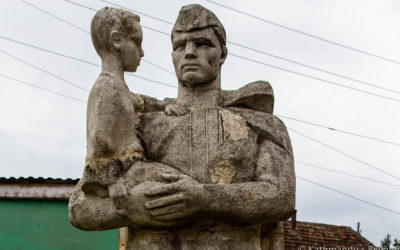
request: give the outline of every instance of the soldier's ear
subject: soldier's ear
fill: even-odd
[[[227,52],[227,48],[225,45],[222,49],[220,63],[221,66],[225,61],[227,56],[228,50]]]
[[[119,32],[115,30],[113,30],[110,35],[110,43],[114,49],[118,50],[122,47],[121,40],[121,36]]]

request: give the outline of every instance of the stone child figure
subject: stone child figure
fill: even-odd
[[[96,13],[92,20],[91,27],[92,42],[102,61],[102,70],[90,92],[87,109],[87,154],[84,173],[71,199],[70,205],[76,213],[70,213],[71,218],[80,218],[74,224],[83,229],[110,229],[108,222],[103,225],[101,221],[118,221],[119,216],[116,212],[116,208],[111,200],[110,193],[117,199],[120,192],[120,185],[116,184],[119,177],[123,174],[127,175],[129,185],[134,186],[143,182],[153,180],[163,181],[161,173],[173,173],[173,170],[168,171],[168,165],[159,170],[158,164],[152,164],[150,169],[140,163],[144,160],[143,149],[137,136],[135,127],[139,118],[137,113],[145,110],[144,105],[146,101],[146,110],[164,110],[170,115],[185,111],[183,108],[176,108],[172,105],[166,106],[164,102],[157,101],[150,97],[136,95],[130,92],[124,78],[124,72],[135,72],[144,54],[141,47],[142,39],[142,32],[139,24],[140,18],[131,12],[115,8],[105,7]],[[122,226],[121,222],[111,225],[111,228]],[[147,169],[145,176],[136,173]],[[104,199],[109,201],[108,206],[102,206]]]
[[[138,16],[127,11],[106,7],[96,13],[91,24],[91,32],[93,44],[102,61],[102,68],[101,73],[93,86],[89,96],[87,111],[87,153],[86,164],[91,169],[98,172],[106,165],[113,161],[119,161],[123,164],[130,162],[137,158],[142,159],[142,149],[136,135],[134,127],[136,122],[135,105],[135,100],[132,96],[124,79],[124,71],[132,72],[136,71],[141,59],[144,55],[141,45],[142,39],[142,32],[139,23],[140,20]]]
[[[248,249],[283,249],[283,234],[280,221],[287,219],[294,212],[295,194],[295,179],[291,144],[284,124],[272,114],[274,99],[271,86],[266,82],[260,81],[248,84],[237,91],[221,91],[221,68],[227,56],[225,30],[216,16],[210,11],[199,5],[191,5],[182,7],[171,35],[173,47],[172,58],[179,85],[177,99],[166,104],[152,100],[144,102],[144,111],[137,120],[136,128],[143,147],[143,159],[132,160],[126,168],[122,161],[108,168],[102,161],[100,175],[87,168],[70,198],[69,211],[71,221],[75,226],[87,230],[101,230],[129,226],[127,249],[168,249],[172,250],[229,249],[237,250]],[[168,116],[167,106],[176,108],[175,116]],[[95,185],[105,183],[106,187],[102,189]]]
[[[135,72],[144,53],[141,47],[142,39],[142,32],[139,24],[140,18],[131,12],[115,8],[106,7],[96,13],[91,23],[91,32],[93,44],[102,61],[102,70],[100,75],[93,86],[89,96],[87,111],[87,152],[86,165],[88,170],[85,176],[87,184],[90,178],[93,185],[99,184],[95,187],[99,190],[102,184],[106,190],[115,182],[119,171],[125,172],[137,161],[144,160],[143,149],[137,136],[135,128],[139,118],[137,113],[144,110],[145,101],[147,109],[151,109],[147,103],[155,101],[148,97],[136,95],[130,92],[124,78],[124,72]],[[170,104],[165,112],[173,114],[185,111]],[[161,107],[166,106],[161,102],[157,104]],[[92,185],[85,185],[84,189],[92,187]]]

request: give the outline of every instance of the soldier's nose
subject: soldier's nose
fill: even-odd
[[[188,59],[197,57],[197,52],[195,44],[193,42],[189,42],[186,44],[185,51],[185,58]]]

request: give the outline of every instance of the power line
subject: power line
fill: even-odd
[[[71,56],[54,51],[40,47],[27,43],[23,42],[10,38],[3,36],[0,35],[0,38],[6,40],[16,43],[39,50],[56,55],[70,59],[88,64],[91,64],[89,65],[100,67],[101,65],[81,59]]]
[[[246,57],[231,53],[229,54],[231,55],[241,59],[253,62],[269,67],[273,68],[290,73],[301,76],[311,79],[317,80],[321,82],[327,83],[331,85],[333,85],[344,88],[359,92],[370,95],[378,97],[397,102],[400,102],[400,100],[398,99],[382,95],[367,91],[348,86],[343,84],[331,81],[305,74],[295,71],[276,66],[256,60]]]
[[[396,187],[400,187],[400,185],[390,183],[381,181],[379,180],[369,178],[351,174],[349,173],[336,170],[320,166],[304,162],[300,161],[294,161],[298,164],[300,164],[306,166],[324,170],[327,171],[344,175],[353,177],[370,181],[378,183],[392,186]]]
[[[156,20],[169,24],[174,25],[174,23],[157,17],[141,12],[133,9],[127,8],[123,6],[109,1],[103,0],[101,0],[101,1],[115,6],[121,8],[126,9],[139,14]],[[70,2],[69,0],[68,2]]]
[[[308,78],[316,80],[340,87],[349,89],[355,91],[370,95],[398,102],[400,102],[400,100],[398,99],[386,96],[363,90],[352,87],[339,83],[327,80],[298,72],[273,65],[259,61],[244,56],[236,55],[238,54],[229,53],[229,55],[249,61],[290,73],[302,76]],[[288,59],[274,55],[233,42],[227,41],[228,43],[255,51],[263,54],[268,55],[287,61],[294,63],[330,74],[341,77],[346,79],[351,80],[370,86],[377,88],[396,93],[400,93],[399,91],[394,90],[378,86],[374,84],[355,79],[328,71],[324,70],[311,66]],[[123,8],[131,11],[136,12],[159,21],[169,24],[174,24],[171,22],[163,19],[141,12],[123,6],[106,0],[100,0],[102,1],[120,8]]]
[[[157,68],[175,76],[175,74],[171,71],[165,68],[150,61],[144,58],[141,59],[141,60]],[[80,7],[96,12],[97,12],[97,10],[88,6],[78,3],[68,0],[64,0],[67,2]],[[141,24],[142,27],[164,35],[169,35],[168,33],[158,30],[152,28]],[[88,34],[90,33],[88,32],[84,32]],[[60,19],[62,18],[57,18]]]
[[[141,60],[142,60],[147,63],[155,67],[168,73],[173,75],[174,76],[176,75],[171,71],[170,71],[167,69],[163,67],[151,62],[152,61],[145,60],[147,59],[142,58]]]
[[[373,140],[381,142],[399,146],[400,144],[395,142],[388,141],[372,137],[351,132],[331,127],[330,127],[315,123],[281,115],[277,115],[282,118],[289,119],[300,122],[315,126],[326,128],[333,131],[340,132]],[[50,50],[35,46],[31,44],[26,43],[9,38],[8,37],[0,36],[0,38],[16,43],[36,49],[49,53],[64,57],[77,61],[85,63],[93,66],[100,67],[100,65],[95,63],[89,62],[89,61],[74,57]],[[27,64],[39,70],[47,73],[63,81],[66,80],[54,74],[36,66],[27,62],[10,54],[0,50],[0,51],[8,55],[19,61]],[[141,79],[170,87],[177,88],[174,86],[170,85],[163,82],[155,81],[154,80],[132,74],[134,76]],[[68,81],[71,85],[77,85],[73,83]],[[77,88],[82,88],[78,84]],[[83,88],[83,90],[87,91],[88,90]]]
[[[307,182],[324,188],[332,191],[343,195],[348,197],[359,201],[374,207],[379,208],[386,211],[400,215],[400,212],[395,211],[370,202],[356,197],[354,196],[343,192],[332,188],[315,182],[299,176],[296,176],[296,178],[300,179]]]
[[[4,54],[20,62],[30,66],[38,70],[54,77],[72,86],[80,89],[84,91],[89,92],[89,90],[81,86],[63,78],[59,76],[44,69],[30,63],[19,58],[4,51],[0,50],[0,53]]]
[[[233,11],[253,18],[272,25],[291,31],[295,32],[299,34],[313,38],[318,40],[338,46],[344,48],[364,54],[373,57],[378,58],[385,61],[397,64],[400,64],[400,61],[392,59],[375,54],[349,46],[330,40],[308,33],[280,24],[271,21],[239,10],[210,0],[204,0],[206,1],[219,6]]]
[[[100,67],[101,65],[85,60],[64,54],[54,51],[43,48],[27,43],[6,37],[0,35],[0,38],[6,40],[22,45],[29,47],[49,53],[53,54],[70,59],[80,62],[88,64],[93,66]],[[312,125],[329,129],[333,131],[345,133],[352,135],[361,137],[377,141],[390,144],[399,146],[400,144],[395,142],[388,141],[372,137],[351,132],[331,127],[330,127],[315,123],[294,118],[281,115],[277,115],[280,117],[297,121]],[[150,79],[133,74],[128,73],[128,74],[138,78],[158,84],[163,85],[174,88],[176,88],[175,86],[162,82]],[[38,67],[23,61],[25,63],[40,70],[46,72],[42,69]],[[59,77],[49,72],[48,73],[60,79]]]
[[[342,151],[338,149],[320,141],[298,131],[288,127],[288,131],[289,130],[306,138],[312,141],[330,149],[347,157],[364,165],[368,167],[376,170],[384,174],[392,177],[398,180],[400,180],[400,178],[375,166],[371,164],[361,160]]]
[[[80,4],[80,3],[75,2],[68,0],[63,0],[74,5],[82,7],[93,11],[97,12],[98,10],[88,6]]]
[[[99,11],[91,7],[78,3],[75,2],[70,0],[63,0],[71,4],[87,9],[92,11],[96,12]],[[169,36],[171,35],[167,33],[153,28],[149,27],[145,25],[141,24],[142,27],[158,33]],[[134,10],[130,10],[132,11],[140,14],[144,16],[146,16],[147,15]],[[124,7],[114,4],[114,5],[119,7],[124,8]],[[127,9],[126,7],[125,9]],[[161,20],[160,18],[159,20]]]
[[[67,98],[84,103],[86,103],[85,101],[71,96],[48,89],[35,84],[31,83],[21,80],[15,78],[2,74],[0,74],[0,77],[2,77],[25,85],[39,89],[53,94]]]
[[[154,80],[144,77],[134,74],[130,72],[127,73],[127,74],[134,77],[145,80],[151,82],[161,85],[169,87],[174,88],[176,89],[177,87],[163,82]]]
[[[227,41],[227,42],[236,46],[240,47],[257,52],[258,53],[262,54],[279,59],[285,61],[305,67],[325,73],[338,77],[349,80],[357,82],[361,84],[380,89],[398,94],[400,94],[400,91],[395,90],[379,86],[379,85],[364,81],[360,80],[350,77],[339,74],[326,70],[312,66],[296,61],[289,59],[273,54],[263,51],[256,49],[240,44],[231,41]]]
[[[282,115],[277,115],[277,116],[282,118],[291,120],[303,123],[314,126],[328,129],[332,131],[337,132],[343,133],[367,139],[372,140],[379,142],[393,145],[398,146],[400,146],[400,143],[389,141],[381,139],[374,137],[369,136],[343,130],[327,126],[316,123],[303,120],[295,118]]]
[[[16,43],[43,51],[49,53],[63,57],[77,61],[98,67],[101,67],[101,65],[82,59],[64,54],[54,51],[43,48],[27,43],[23,42],[0,35],[0,38],[6,40]],[[128,72],[127,74],[136,78],[142,79],[151,82],[161,85],[166,86],[173,88],[177,88],[176,86],[166,83],[159,81],[152,80],[138,75],[136,74],[130,73]]]
[[[91,34],[89,32],[82,28],[73,24],[45,10],[27,1],[23,0],[20,0],[24,3],[46,14],[53,17],[54,18],[58,20],[75,28],[87,34]]]
[[[30,6],[64,23],[71,26],[72,27],[81,31],[88,35],[90,35],[90,32],[86,31],[86,30],[76,25],[72,24],[72,23],[49,12],[35,5],[24,0],[21,0],[21,1]],[[175,74],[167,69],[152,62],[146,59],[142,58],[141,60],[170,74],[175,75]],[[71,1],[66,1],[72,3],[85,8],[96,11],[92,8],[85,6],[81,4],[77,4]],[[167,33],[150,28],[146,27],[147,28],[154,31],[168,35]],[[146,26],[140,25],[143,27],[145,27]]]

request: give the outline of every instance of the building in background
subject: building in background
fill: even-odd
[[[78,180],[66,179],[55,179],[31,178],[0,178],[0,249],[31,249],[50,250],[61,249],[70,250],[74,249],[97,250],[116,249],[118,242],[118,230],[113,230],[101,232],[91,232],[79,230],[70,224],[68,216],[68,199],[72,191]]]
[[[350,227],[306,222],[296,222],[295,228],[293,228],[292,222],[287,221],[284,225],[284,237],[285,241],[284,243],[285,249],[338,249],[367,250],[375,247],[374,245]]]
[[[70,224],[68,216],[68,199],[79,179],[30,178],[0,178],[0,243],[1,249],[39,249],[43,250],[66,249],[94,249],[98,250],[107,249],[115,249],[118,244],[118,229],[101,232],[85,231],[77,229]],[[373,244],[349,227],[305,222],[296,222],[286,221],[284,227],[285,249],[325,249],[322,247],[341,249],[369,249]],[[125,249],[122,238],[119,250]]]

